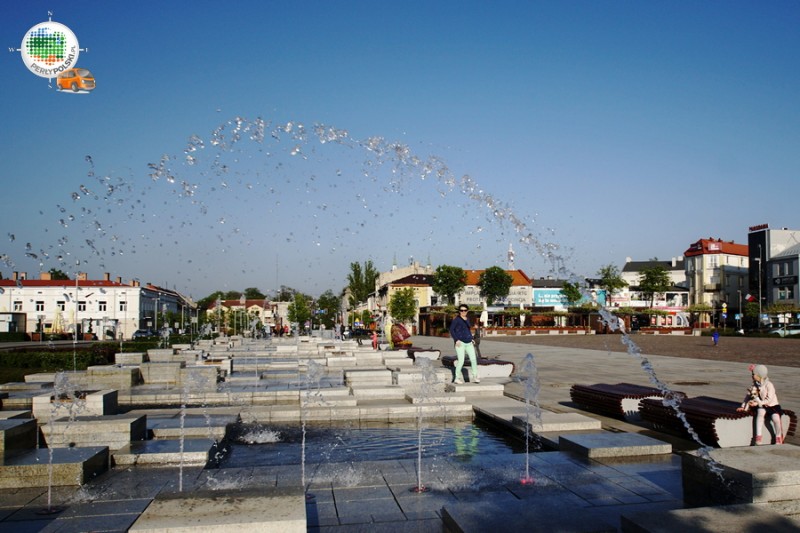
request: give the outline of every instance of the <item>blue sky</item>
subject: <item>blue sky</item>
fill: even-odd
[[[71,28],[85,49],[77,64],[93,72],[98,86],[91,94],[59,94],[25,68],[17,51],[3,56],[0,146],[3,192],[0,196],[0,273],[59,269],[133,278],[175,288],[199,298],[215,290],[273,289],[284,284],[315,295],[344,286],[350,263],[372,260],[381,271],[413,260],[477,269],[506,264],[506,250],[513,243],[517,266],[533,277],[568,274],[593,276],[602,265],[681,255],[696,239],[714,237],[746,243],[748,225],[797,228],[800,127],[800,5],[796,2],[289,2],[193,2],[7,1],[0,4],[0,35],[7,48],[18,48],[27,30],[48,17]],[[343,142],[321,142],[313,132],[316,125],[348,132]],[[166,155],[163,171],[154,180],[152,167]],[[212,144],[220,127],[224,144]],[[238,120],[241,140],[232,144]],[[186,154],[192,137],[198,149]]]

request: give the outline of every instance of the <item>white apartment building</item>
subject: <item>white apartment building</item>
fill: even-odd
[[[689,291],[689,305],[700,304],[709,304],[713,309],[721,311],[724,307],[728,313],[740,313],[748,293],[748,275],[749,269],[748,246],[718,239],[699,239],[689,247],[684,254],[686,258],[686,275]]]
[[[136,329],[149,329],[156,331],[164,326],[167,313],[177,314],[182,318],[176,323],[167,324],[172,328],[188,328],[196,305],[178,292],[148,284],[142,287],[137,280],[124,285],[119,277],[112,281],[109,274],[98,280],[92,280],[84,273],[79,273],[76,280],[53,280],[49,273],[41,273],[38,279],[29,279],[25,273],[14,272],[11,279],[0,279],[0,314],[24,314],[24,331],[30,333],[40,331],[58,334],[74,332],[77,327],[78,336],[92,332],[98,339],[103,340],[110,337],[129,339]],[[0,322],[9,326],[13,322]]]

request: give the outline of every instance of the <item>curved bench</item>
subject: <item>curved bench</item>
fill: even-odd
[[[514,372],[515,366],[513,362],[494,359],[489,359],[478,356],[477,361],[479,368],[479,376],[489,378],[496,377],[507,378]],[[441,356],[442,365],[448,368],[455,369],[457,358],[455,355]],[[470,367],[469,359],[465,357],[465,363],[462,372],[467,378]]]
[[[755,410],[748,412],[736,412],[741,403],[711,397],[701,396],[693,398],[686,398],[681,401],[679,407],[685,415],[687,421],[705,445],[723,448],[741,446],[750,446],[756,421]],[[653,425],[654,429],[665,431],[688,438],[689,433],[673,409],[664,405],[660,400],[644,399],[639,406],[642,419]],[[784,438],[795,434],[797,423],[797,415],[792,411],[784,409],[781,428]],[[770,439],[774,443],[774,434],[771,424],[768,420],[764,422],[768,430],[765,434],[765,440]]]
[[[586,385],[574,384],[570,390],[570,396],[573,402],[588,411],[612,418],[630,421],[639,419],[639,405],[640,401],[647,398],[660,400],[663,396],[662,390],[655,388],[627,383],[609,384],[602,384]],[[673,392],[677,396],[686,397],[682,392]]]

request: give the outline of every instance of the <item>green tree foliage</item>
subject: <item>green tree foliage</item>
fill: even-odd
[[[403,323],[409,321],[415,317],[417,308],[414,289],[410,288],[404,288],[393,293],[388,304],[390,314],[395,321]]]
[[[199,310],[204,311],[212,307],[218,299],[222,301],[224,294],[220,291],[218,291],[198,300],[197,304]]]
[[[650,307],[653,306],[656,294],[665,293],[672,285],[669,274],[665,268],[660,266],[656,266],[651,268],[646,268],[641,271],[639,282],[639,289],[642,294],[650,300]]]
[[[478,284],[480,288],[480,296],[486,299],[487,304],[492,304],[499,300],[508,296],[513,279],[511,275],[501,268],[494,266],[486,269],[480,274]]]
[[[610,302],[611,297],[617,292],[627,286],[629,284],[624,280],[623,280],[617,267],[613,264],[609,264],[600,268],[597,273],[600,279],[599,286],[602,289],[606,290],[607,296],[607,302]]]
[[[350,264],[351,272],[347,275],[348,286],[350,293],[349,303],[351,307],[355,307],[359,303],[367,301],[368,297],[375,289],[375,282],[379,274],[370,260],[364,262],[363,266],[355,261]]]
[[[276,301],[285,302],[289,302],[293,301],[295,296],[298,292],[298,291],[290,287],[281,284],[280,288],[275,297]]]
[[[245,298],[249,300],[266,299],[266,295],[257,288],[253,287],[249,288],[246,288],[244,291]]]
[[[49,271],[52,280],[68,280],[70,279],[68,275],[62,271],[58,269],[52,267]]]
[[[319,317],[324,325],[329,328],[335,324],[340,308],[340,300],[331,290],[327,290],[317,299],[317,308],[323,311],[319,316]]]
[[[581,300],[583,296],[580,290],[578,283],[572,283],[568,281],[565,281],[562,287],[561,291],[562,295],[566,298],[568,306],[573,307],[578,304]]]
[[[438,294],[446,298],[448,303],[453,304],[455,299],[455,295],[459,293],[466,285],[466,273],[461,267],[446,265],[441,265],[437,267],[432,280],[432,289]]]
[[[311,311],[306,296],[300,293],[296,293],[293,302],[289,304],[287,312],[289,321],[294,323],[298,323],[300,328],[303,328],[306,321],[310,320],[311,316]]]

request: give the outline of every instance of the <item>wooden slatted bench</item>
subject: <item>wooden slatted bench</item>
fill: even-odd
[[[489,359],[481,357],[477,357],[478,370],[480,378],[508,378],[515,371],[515,366],[513,362],[496,359]],[[447,368],[454,369],[457,361],[457,357],[453,355],[441,356],[442,365]],[[463,375],[462,377],[468,380],[467,376],[470,369],[469,357],[465,357],[465,363],[462,371]]]
[[[586,385],[574,384],[570,390],[570,395],[573,402],[588,411],[612,418],[631,421],[639,419],[639,404],[641,400],[649,398],[658,399],[663,397],[662,391],[657,388],[626,383],[602,384]],[[676,392],[674,394],[684,398],[684,393]]]
[[[748,412],[736,412],[741,403],[705,396],[682,399],[678,406],[704,445],[723,448],[750,445],[754,434],[755,408]],[[643,399],[640,405],[641,419],[653,425],[654,429],[672,433],[681,436],[688,437],[689,433],[671,406],[664,406],[660,400]],[[793,411],[784,410],[782,425],[783,437],[794,435],[797,424],[797,416]],[[771,439],[770,426],[767,420],[767,431],[763,432],[765,444],[769,444]]]

